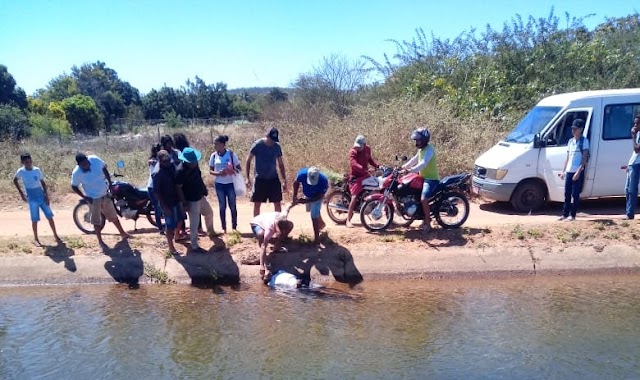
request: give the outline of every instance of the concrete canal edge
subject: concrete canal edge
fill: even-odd
[[[418,249],[403,251],[400,244],[386,244],[372,250],[360,251],[356,244],[348,249],[342,246],[330,247],[320,251],[310,248],[274,255],[273,262],[274,268],[309,273],[314,281],[355,283],[383,279],[421,279],[526,277],[552,274],[563,275],[599,273],[640,273],[640,250],[635,247],[619,244],[607,246],[600,250],[581,246],[569,247],[556,251],[545,248],[508,247],[483,249],[452,247],[428,250]],[[37,286],[83,284],[106,284],[121,283],[133,285],[161,282],[200,285],[251,283],[259,282],[258,265],[241,265],[228,251],[166,258],[156,251],[137,251],[105,255],[83,255],[58,257],[25,255],[0,257],[0,286]]]

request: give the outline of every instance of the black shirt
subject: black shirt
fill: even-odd
[[[195,202],[199,201],[208,194],[207,189],[202,179],[201,170],[197,167],[191,168],[184,164],[183,164],[181,169],[177,171],[176,178],[176,183],[182,186],[182,190],[186,201],[191,202]]]
[[[162,204],[163,207],[173,207],[177,206],[179,202],[179,198],[176,187],[176,176],[175,167],[172,165],[167,168],[160,168],[159,171],[152,176],[153,182],[153,189],[161,200],[165,203]]]

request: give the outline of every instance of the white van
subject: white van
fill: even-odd
[[[590,145],[590,154],[581,198],[609,197],[624,196],[625,192],[626,167],[633,150],[631,139],[631,132],[634,116],[640,113],[640,89],[629,89],[575,92],[551,96],[541,100],[505,138],[479,157],[475,163],[472,187],[474,192],[488,199],[510,202],[518,212],[528,212],[539,209],[548,201],[564,202],[564,181],[560,178],[567,154],[567,143],[571,136],[571,123],[577,118],[585,120],[584,136],[588,138]]]

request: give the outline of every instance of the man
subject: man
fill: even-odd
[[[350,186],[351,200],[349,206],[346,225],[349,229],[353,227],[351,221],[357,202],[357,198],[363,190],[363,181],[372,175],[369,173],[368,166],[370,163],[375,169],[379,166],[373,158],[370,147],[366,143],[366,138],[362,135],[358,135],[355,140],[353,147],[349,150],[350,172]]]
[[[282,156],[282,151],[279,142],[279,131],[275,128],[271,128],[265,137],[258,140],[251,146],[250,153],[246,161],[246,181],[247,187],[251,187],[251,162],[255,156],[255,174],[251,199],[254,204],[254,216],[260,215],[261,204],[265,202],[273,202],[275,211],[281,211],[282,191],[287,191],[287,182],[285,168]],[[282,179],[282,185],[281,185],[276,167],[277,161]]]
[[[263,280],[269,278],[270,274],[267,268],[269,266],[267,254],[267,247],[272,238],[274,241],[274,252],[287,252],[281,245],[293,229],[294,225],[291,221],[287,220],[288,214],[293,204],[292,204],[283,212],[267,212],[254,217],[250,223],[252,231],[257,240],[258,245],[260,249],[260,274]]]
[[[153,176],[153,189],[160,205],[165,219],[166,237],[170,254],[175,255],[179,254],[174,245],[174,241],[175,231],[180,221],[179,208],[179,198],[176,181],[175,180],[176,170],[169,153],[165,150],[160,150],[157,155],[159,170]]]
[[[202,253],[207,251],[198,246],[198,228],[200,221],[200,215],[204,216],[206,226],[208,235],[212,237],[215,233],[213,227],[213,211],[206,198],[208,191],[202,179],[202,175],[198,165],[198,163],[202,156],[199,150],[189,147],[185,147],[180,154],[179,158],[183,163],[181,169],[178,170],[176,176],[176,183],[178,187],[178,193],[180,198],[184,203],[189,216],[191,249],[194,252]]]
[[[302,168],[297,174],[293,187],[293,206],[299,202],[307,204],[307,210],[310,212],[314,231],[314,244],[318,244],[320,231],[326,226],[321,216],[321,209],[324,196],[328,190],[329,184],[327,176],[321,172],[317,167]],[[298,200],[297,195],[301,184],[304,197],[302,200]]]
[[[627,170],[627,175],[625,187],[626,203],[626,215],[624,219],[630,220],[634,219],[637,202],[639,181],[640,181],[640,113],[634,118],[631,132],[633,148],[633,152],[628,163]]]
[[[584,120],[580,119],[575,119],[572,124],[571,128],[573,137],[569,141],[567,147],[567,154],[561,175],[561,179],[565,180],[565,199],[563,209],[563,215],[558,219],[561,221],[574,221],[576,217],[580,193],[582,189],[584,181],[584,171],[587,162],[589,147],[589,141],[583,136]]]
[[[425,233],[431,231],[430,210],[429,200],[439,183],[439,176],[437,166],[436,152],[433,146],[429,144],[430,140],[430,132],[425,128],[420,128],[413,131],[411,139],[415,141],[415,146],[419,149],[415,156],[401,167],[407,171],[420,174],[424,181],[421,196],[421,201],[424,217],[422,228]]]
[[[77,164],[72,173],[71,184],[72,190],[86,200],[90,206],[90,214],[91,222],[94,226],[97,238],[101,247],[105,247],[101,232],[103,227],[103,216],[116,226],[122,238],[126,239],[130,237],[123,229],[119,220],[112,200],[108,194],[109,187],[111,183],[111,179],[105,164],[100,158],[94,155],[87,156],[83,153],[77,153],[75,159]],[[82,191],[78,188],[82,185]]]

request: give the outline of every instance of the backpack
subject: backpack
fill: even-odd
[[[584,149],[583,149],[585,137],[583,136],[581,136],[577,143],[577,146],[581,154],[585,154],[583,152]],[[586,162],[588,162],[590,157],[590,150],[588,150],[586,154]]]

